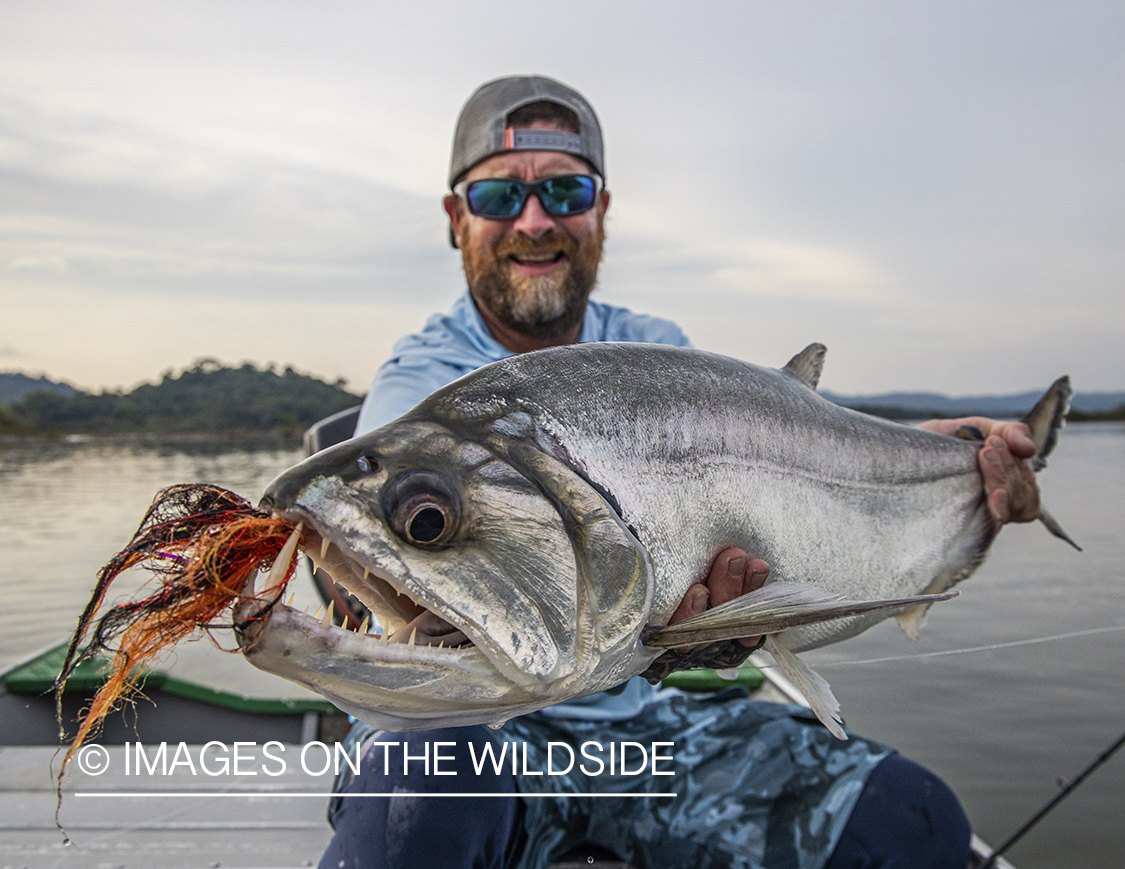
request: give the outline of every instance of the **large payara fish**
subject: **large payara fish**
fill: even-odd
[[[836,406],[815,394],[825,348],[814,344],[778,371],[695,350],[640,344],[585,344],[515,356],[477,370],[433,394],[404,417],[303,461],[270,484],[261,506],[302,529],[280,558],[285,571],[296,544],[376,616],[382,635],[345,629],[246,592],[233,613],[243,654],[257,667],[306,685],[361,719],[390,731],[492,722],[618,685],[685,647],[768,634],[766,647],[804,691],[825,723],[842,736],[832,692],[792,653],[845,639],[893,613],[916,638],[932,601],[975,570],[998,530],[984,499],[977,460],[981,440],[934,434]],[[716,553],[729,546],[743,547],[771,564],[771,579],[763,589],[666,628],[687,587],[703,578]],[[1041,467],[1067,410],[1070,387],[1062,377],[1029,415]]]

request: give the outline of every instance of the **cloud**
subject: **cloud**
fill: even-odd
[[[425,283],[447,269],[449,258],[440,210],[434,199],[322,166],[263,157],[253,158],[162,136],[147,128],[70,112],[44,112],[16,99],[0,101],[0,260],[8,272],[69,274],[75,281],[106,290],[143,289],[156,292],[241,293],[290,299],[311,293],[327,301],[363,296],[380,286],[392,295],[425,293]]]

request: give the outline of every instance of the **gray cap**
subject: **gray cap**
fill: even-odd
[[[473,166],[492,155],[510,150],[547,150],[568,152],[585,159],[604,180],[605,175],[601,129],[594,110],[581,94],[558,81],[542,76],[512,76],[491,81],[478,88],[465,104],[458,118],[454,136],[449,181],[451,187]],[[577,114],[579,121],[579,133],[544,130],[508,130],[506,120],[512,112],[525,105],[544,100],[565,106]]]

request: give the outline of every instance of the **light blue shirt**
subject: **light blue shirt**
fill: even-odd
[[[405,413],[434,391],[463,375],[513,354],[491,335],[466,289],[448,313],[431,316],[421,332],[405,336],[394,345],[391,358],[380,367],[364,402],[356,427],[357,435],[377,428]],[[686,336],[674,323],[660,318],[634,313],[624,308],[590,301],[584,317],[578,342],[626,341],[691,346]]]
[[[431,316],[421,332],[403,337],[395,344],[391,358],[380,367],[364,402],[356,427],[356,435],[373,430],[407,412],[434,391],[482,366],[514,354],[492,337],[466,289],[448,313]],[[691,346],[683,332],[672,322],[591,300],[587,307],[577,342],[626,341]],[[651,700],[655,690],[642,679],[634,678],[617,693],[592,695],[544,709],[542,714],[557,717],[596,720],[622,720],[633,717]]]

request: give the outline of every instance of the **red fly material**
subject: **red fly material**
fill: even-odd
[[[86,738],[97,733],[106,716],[136,695],[145,668],[163,651],[197,631],[216,625],[222,612],[243,598],[247,581],[259,570],[266,570],[274,562],[296,527],[261,510],[234,493],[211,485],[191,484],[170,487],[159,492],[129,544],[100,571],[93,596],[82,614],[56,684],[56,700],[61,717],[61,699],[66,682],[80,664],[105,650],[113,653],[109,676],[96,694],[63,761],[60,783],[68,762]],[[160,586],[146,598],[113,607],[90,628],[113,580],[124,571],[142,564],[157,577]],[[254,596],[276,602],[294,572],[295,558],[280,579]]]

